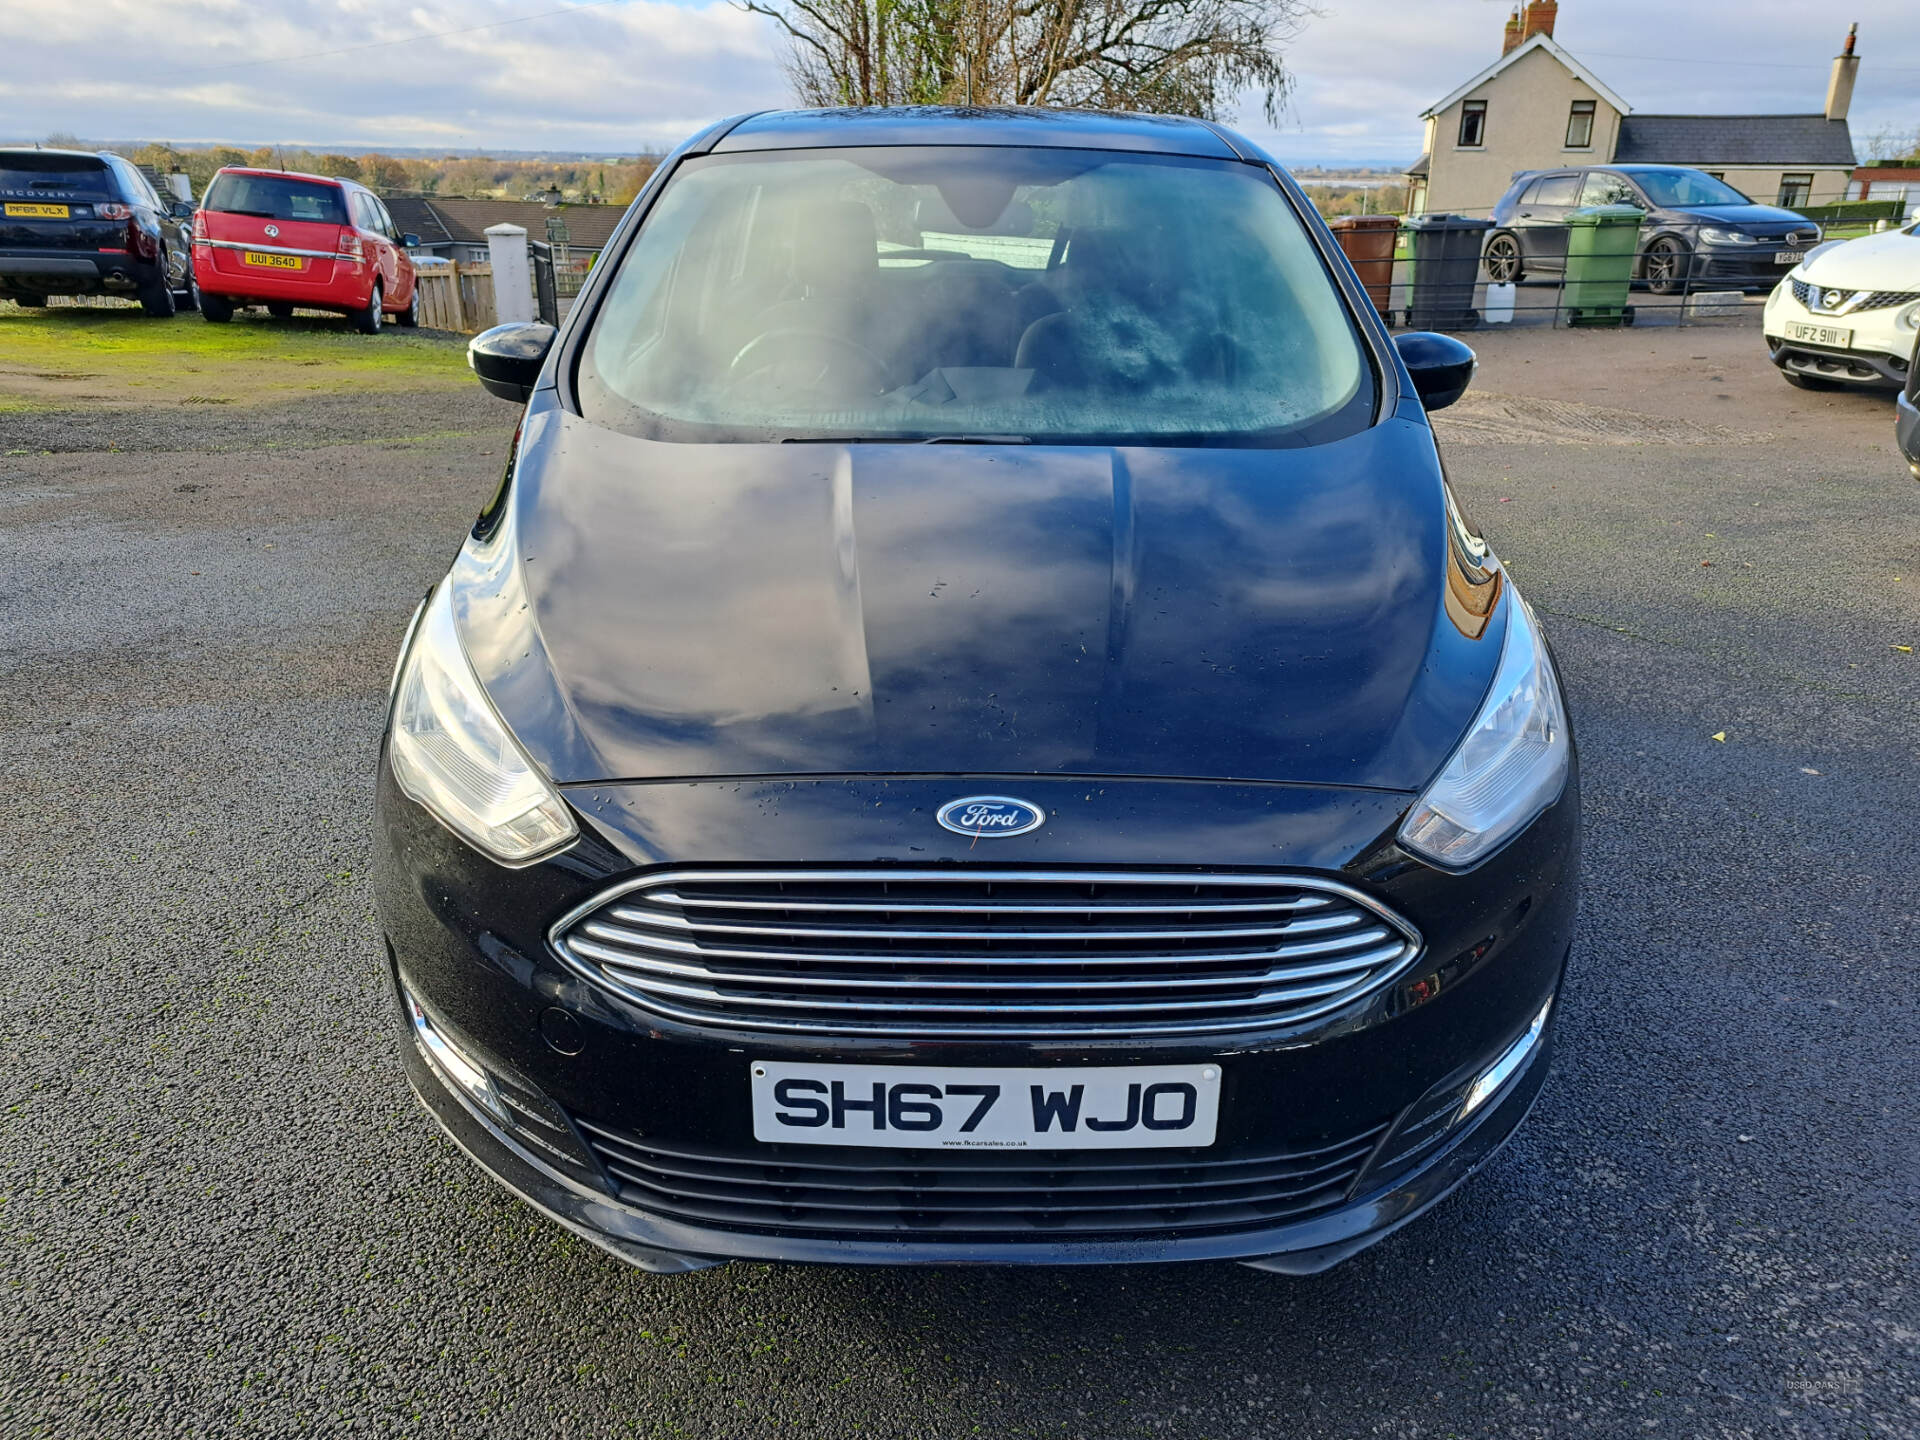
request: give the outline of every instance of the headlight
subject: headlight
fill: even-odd
[[[1509,617],[1500,662],[1490,691],[1466,735],[1437,778],[1417,802],[1399,832],[1401,846],[1447,869],[1462,869],[1474,865],[1527,825],[1560,795],[1568,773],[1570,753],[1565,710],[1558,683],[1530,607],[1509,586]]]
[[[462,838],[503,865],[522,865],[569,844],[578,834],[571,812],[506,729],[483,692],[460,645],[452,613],[450,587],[443,583],[428,603],[401,664],[389,737],[389,757],[401,789]]]
[[[1900,328],[1911,331],[1920,330],[1920,302],[1916,302],[1902,310],[1896,318],[1896,325]]]
[[[1732,231],[1717,228],[1705,227],[1699,232],[1701,240],[1710,244],[1750,245],[1756,243],[1755,238],[1742,232]]]

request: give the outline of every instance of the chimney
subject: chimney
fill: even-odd
[[[1860,61],[1855,52],[1858,22],[1851,25],[1841,54],[1834,58],[1825,109],[1826,120],[1843,121],[1847,119]]]
[[[1557,0],[1528,0],[1525,9],[1520,39],[1522,43],[1537,33],[1552,37],[1558,8]]]
[[[1509,53],[1522,42],[1522,23],[1520,9],[1516,5],[1505,25],[1503,55]]]

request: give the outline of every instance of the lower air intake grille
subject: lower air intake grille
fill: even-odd
[[[1409,924],[1348,886],[1318,878],[1265,874],[877,867],[861,869],[671,870],[632,880],[560,922],[550,936],[558,953],[585,978],[670,1018],[748,1030],[918,1037],[1032,1037],[1213,1034],[1295,1023],[1331,1012],[1388,982],[1420,953],[1420,937]]]
[[[760,1231],[917,1235],[935,1232],[948,1239],[1088,1239],[1257,1229],[1304,1219],[1340,1205],[1387,1125],[1304,1148],[1138,1163],[1099,1162],[1082,1155],[915,1154],[885,1165],[872,1150],[769,1159],[764,1145],[751,1158],[711,1146],[658,1142],[582,1121],[580,1126],[626,1202],[651,1213],[694,1223]]]

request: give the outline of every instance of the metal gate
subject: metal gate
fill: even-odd
[[[557,327],[561,318],[552,245],[543,241],[531,241],[529,245],[538,318],[546,324]]]
[[[546,240],[530,242],[537,310],[541,321],[557,327],[581,289],[585,279],[585,268],[576,264],[571,252],[570,236],[564,219],[554,215],[546,220]]]

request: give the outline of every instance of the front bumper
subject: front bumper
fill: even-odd
[[[450,1139],[503,1187],[558,1224],[639,1268],[656,1274],[682,1273],[738,1260],[841,1264],[1095,1264],[1233,1260],[1282,1274],[1317,1274],[1385,1238],[1439,1203],[1492,1157],[1528,1115],[1549,1071],[1553,1018],[1496,1094],[1412,1169],[1382,1173],[1340,1208],[1300,1223],[1200,1237],[1129,1238],[1123,1242],[1071,1241],[956,1242],[931,1234],[906,1240],[828,1239],[694,1226],[650,1213],[555,1165],[454,1086],[431,1064],[405,1016],[402,982],[394,975],[394,998],[408,1032],[401,1046],[407,1077],[416,1097]],[[1487,1068],[1481,1064],[1466,1069],[1475,1076]]]
[[[1694,252],[1692,271],[1694,289],[1708,289],[1723,285],[1755,291],[1772,288],[1791,267],[1775,261],[1774,255],[1783,245],[1770,242],[1754,246],[1726,246],[1702,245]]]
[[[1896,416],[1896,439],[1902,454],[1908,462],[1916,479],[1920,479],[1920,401],[1910,388],[1899,397]]]
[[[1901,387],[1907,381],[1916,332],[1903,329],[1897,321],[1905,306],[1893,306],[1835,314],[1813,311],[1796,299],[1785,280],[1770,295],[1764,310],[1763,329],[1772,362],[1781,370],[1815,379],[1874,388]],[[1794,322],[1851,331],[1851,344],[1844,346],[1819,345],[1787,338],[1786,326]]]
[[[1023,779],[1021,790],[1050,813],[1044,830],[995,845],[993,864],[1135,866],[1281,869],[1339,879],[1378,898],[1420,928],[1425,948],[1401,975],[1338,1012],[1294,1027],[1209,1036],[950,1041],[755,1032],[686,1023],[647,1011],[591,984],[552,953],[545,931],[558,917],[637,871],[692,858],[709,865],[897,860],[962,867],[982,859],[930,821],[955,781],[871,778],[572,787],[583,839],[554,859],[516,871],[493,867],[400,794],[383,759],[376,808],[376,896],[395,976],[516,1099],[507,1126],[447,1090],[411,1038],[404,1045],[417,1091],[450,1134],[504,1184],[564,1224],[649,1269],[681,1269],[737,1258],[845,1263],[1070,1263],[1242,1259],[1279,1269],[1321,1269],[1413,1218],[1465,1178],[1518,1123],[1546,1071],[1545,1045],[1467,1125],[1445,1123],[1465,1086],[1507,1049],[1559,987],[1574,921],[1579,806],[1576,769],[1562,798],[1498,855],[1467,875],[1444,875],[1409,858],[1390,841],[1410,796],[1324,787]],[[983,1237],[951,1219],[932,1222],[905,1200],[870,1228],[828,1234],[785,1216],[763,1198],[794,1167],[836,1159],[892,1170],[919,1165],[915,1153],[762,1144],[753,1138],[745,1070],[749,1060],[988,1067],[1219,1063],[1224,1073],[1219,1140],[1205,1152],[1097,1151],[1120,1162],[1185,1166],[1179,1185],[1254,1152],[1297,1152],[1378,1135],[1339,1196],[1306,1216],[1082,1235],[1037,1224]],[[753,1219],[724,1207],[667,1204],[611,1175],[604,1136],[693,1155],[706,1169],[683,1186],[737,1190],[728,1177],[754,1171]],[[508,1134],[522,1112],[547,1117],[534,1141]],[[914,1170],[900,1185],[914,1192],[939,1178]]]

